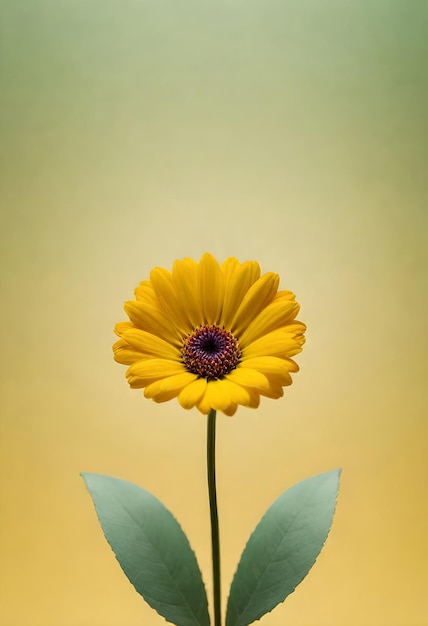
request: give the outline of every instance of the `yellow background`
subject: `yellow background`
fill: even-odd
[[[301,369],[283,400],[263,400],[258,411],[240,408],[234,418],[218,418],[219,502],[222,546],[224,603],[242,548],[264,510],[285,489],[305,477],[342,466],[341,494],[331,534],[313,570],[287,601],[262,620],[264,626],[420,626],[428,624],[427,379],[428,231],[426,181],[428,12],[424,0],[311,0],[296,2],[285,0],[3,0],[2,5],[2,291],[1,544],[1,626],[160,626],[165,621],[149,608],[124,577],[102,535],[79,471],[106,473],[140,484],[160,498],[180,521],[195,550],[210,594],[211,588],[208,506],[205,479],[205,419],[196,411],[186,412],[174,401],[158,406],[127,387],[124,368],[111,360],[112,326],[124,318],[122,304],[155,264],[169,268],[175,259],[211,251],[219,258],[258,259],[264,271],[278,271],[284,287],[295,291],[308,327],[306,347],[298,359]]]

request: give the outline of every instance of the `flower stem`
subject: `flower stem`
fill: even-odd
[[[213,582],[214,618],[214,626],[221,626],[221,604],[220,581],[220,554],[219,531],[216,488],[215,446],[216,440],[216,410],[211,410],[208,417],[207,438],[207,469],[210,510],[211,528],[212,550]]]

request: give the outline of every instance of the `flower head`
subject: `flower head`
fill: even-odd
[[[118,323],[114,329],[120,339],[113,346],[115,361],[129,366],[126,374],[131,388],[144,388],[144,396],[160,403],[177,397],[181,406],[187,409],[196,407],[206,415],[213,409],[232,416],[239,405],[256,408],[261,397],[278,398],[283,395],[283,387],[292,384],[290,373],[298,371],[298,365],[290,358],[299,353],[304,342],[305,325],[295,319],[299,309],[293,293],[285,290],[278,291],[279,276],[271,272],[261,275],[258,263],[254,261],[242,263],[231,256],[220,266],[212,255],[204,254],[199,263],[189,258],[174,262],[172,272],[162,268],[152,269],[149,280],[141,282],[135,291],[135,300],[126,302],[124,308],[131,321]]]

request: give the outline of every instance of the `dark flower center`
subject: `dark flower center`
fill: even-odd
[[[241,356],[241,352],[238,341],[230,332],[218,326],[214,325],[208,326],[206,325],[199,328],[185,337],[181,351],[184,364],[188,371],[208,379],[216,379],[221,378],[227,374],[236,367]]]

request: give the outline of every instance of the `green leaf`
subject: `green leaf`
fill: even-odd
[[[180,626],[210,626],[206,593],[200,571],[194,554],[184,533],[173,516],[158,499],[143,489],[128,482],[111,477],[83,472],[83,477],[94,502],[97,514],[106,538],[124,572],[137,591],[143,596],[146,602],[168,621]]]
[[[335,470],[302,481],[285,492],[271,505],[252,534],[244,550],[232,583],[227,609],[226,626],[247,626],[260,618],[284,600],[304,578],[314,563],[326,540],[334,513],[341,470]]]

